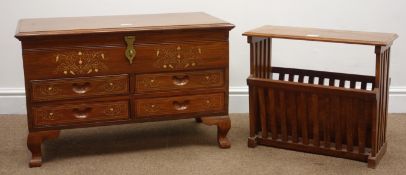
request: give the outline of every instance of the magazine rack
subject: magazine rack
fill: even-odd
[[[250,76],[247,80],[249,88],[249,96],[250,136],[248,140],[248,147],[254,147],[258,144],[306,152],[333,156],[367,162],[369,167],[375,167],[387,149],[386,134],[387,110],[389,79],[390,48],[393,42],[397,38],[397,34],[363,32],[275,26],[264,26],[244,33],[250,45]],[[354,44],[375,46],[376,62],[376,71],[375,76],[349,74],[289,68],[273,67],[271,63],[272,38]]]

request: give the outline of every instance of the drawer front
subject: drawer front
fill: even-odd
[[[204,68],[223,67],[228,65],[228,42],[197,42],[195,43],[183,43],[167,44],[145,45],[140,45],[135,47],[136,51],[136,55],[134,60],[136,65],[141,69],[146,69],[152,71],[162,71],[185,70],[190,70]]]
[[[195,42],[193,43],[152,44],[135,45],[134,43],[133,48],[128,47],[132,54],[126,53],[127,47],[123,46],[86,47],[68,48],[53,48],[29,50],[24,50],[23,54],[25,77],[30,80],[36,80],[58,78],[72,78],[80,76],[94,76],[119,74],[156,72],[180,70],[206,69],[215,68],[225,68],[228,64],[228,42]]]
[[[224,77],[224,71],[220,70],[211,70],[209,71],[183,72],[175,73],[151,74],[136,75],[136,92],[145,92],[154,91],[161,90],[159,91],[172,90],[192,89],[215,87],[223,87],[225,82]]]
[[[217,93],[215,94],[205,94],[199,95],[183,96],[163,98],[140,99],[136,100],[136,107],[137,113],[136,118],[144,118],[149,117],[169,115],[189,113],[208,112],[217,112],[225,110],[224,93]]]
[[[32,112],[34,120],[34,125],[39,126],[53,126],[67,124],[75,124],[103,121],[125,120],[129,119],[129,101],[116,101],[114,102],[102,102],[88,103],[76,104],[54,105],[49,105],[41,107],[33,107]]]
[[[32,101],[40,101],[62,99],[68,99],[82,97],[88,97],[106,95],[129,94],[129,79],[128,75],[119,75],[115,76],[91,77],[87,78],[67,79],[56,80],[32,81]]]
[[[61,48],[49,49],[51,48],[36,50],[26,50],[23,52],[24,58],[24,69],[26,78],[33,80],[37,80],[59,78],[70,78],[94,76],[107,75],[114,75],[127,73],[131,70],[131,66],[125,56],[125,48],[123,47],[113,46],[115,47],[95,47]]]

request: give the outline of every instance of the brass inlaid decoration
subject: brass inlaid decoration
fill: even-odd
[[[53,111],[49,111],[41,110],[42,111],[37,111],[37,115],[35,116],[37,116],[43,120],[46,121],[52,121],[60,118],[59,117],[59,116],[54,113]]]
[[[51,96],[56,95],[60,93],[61,89],[55,86],[51,85],[47,86],[41,86],[38,88],[38,92],[43,96]]]
[[[155,113],[159,111],[160,111],[160,106],[156,104],[144,104],[142,108],[141,109],[148,113]]]
[[[54,72],[56,74],[63,73],[61,74],[70,75],[82,75],[86,74],[97,73],[97,72],[106,70],[109,68],[103,63],[106,59],[104,53],[99,52],[95,51],[73,51],[65,53],[57,54],[55,57],[56,68]]]
[[[127,105],[125,104],[115,104],[107,106],[103,112],[105,115],[112,116],[117,116],[123,113],[123,112],[127,112]]]
[[[122,92],[127,90],[128,86],[128,81],[124,80],[109,80],[100,87],[101,91],[108,92]]]
[[[145,87],[146,88],[155,88],[159,87],[161,83],[159,83],[161,82],[155,79],[157,78],[151,77],[147,77],[149,78],[145,78],[140,81],[141,85]]]
[[[208,73],[201,77],[201,80],[199,81],[198,82],[203,85],[207,85],[219,83],[221,78],[222,74],[220,74],[217,72],[211,72],[213,73]]]
[[[202,49],[199,47],[191,47],[183,48],[180,46],[175,47],[177,48],[165,48],[157,49],[156,53],[157,61],[155,61],[154,66],[155,67],[165,69],[183,69],[196,66],[200,63],[201,59]]]

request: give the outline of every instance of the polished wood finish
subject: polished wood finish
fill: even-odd
[[[32,167],[40,167],[42,164],[42,152],[41,147],[42,143],[46,140],[53,139],[57,138],[59,136],[60,132],[59,130],[48,130],[50,131],[46,131],[30,132],[28,135],[27,142],[27,146],[30,151],[31,151],[32,155],[32,157],[29,163],[29,166]]]
[[[49,80],[36,80],[32,81],[32,101],[41,101],[63,99],[70,99],[74,98],[103,96],[110,95],[125,94],[129,94],[129,79],[128,75],[119,75],[115,76],[105,76],[86,78],[72,78]]]
[[[354,31],[340,30],[322,29],[316,28],[292,27],[284,26],[274,26],[266,25],[259,28],[254,29],[246,32],[242,35],[261,38],[280,38],[298,40],[319,41],[326,42],[341,43],[356,44],[378,46],[384,46],[391,45],[392,43],[398,36],[397,34],[389,33],[367,32]]]
[[[153,74],[142,74],[136,76],[136,91],[139,92],[162,91],[169,90],[180,90],[198,88],[223,87],[225,83],[225,73],[221,70],[210,70],[206,71],[184,72],[169,73]]]
[[[221,148],[230,148],[231,146],[231,144],[229,140],[226,136],[231,127],[231,121],[229,117],[227,116],[223,116],[225,117],[205,117],[201,118],[202,123],[209,125],[216,125],[217,127],[217,140],[220,147]]]
[[[26,94],[28,125],[29,131],[27,145],[33,156],[29,167],[41,166],[41,143],[47,139],[55,138],[62,129],[169,120],[193,118],[206,124],[218,126],[218,145],[222,148],[230,148],[230,143],[226,136],[230,126],[228,115],[228,72],[229,52],[228,33],[235,26],[204,13],[181,13],[179,14],[169,14],[97,17],[86,17],[43,19],[24,19],[20,21],[16,36],[21,41],[23,58]]]
[[[139,118],[148,117],[154,117],[159,116],[164,117],[168,115],[188,113],[203,113],[207,111],[216,111],[225,112],[225,104],[224,99],[225,101],[224,93],[219,93],[217,94],[207,94],[186,96],[168,97],[156,98],[140,99],[136,99],[135,101],[137,113],[136,117],[141,117]]]
[[[385,152],[387,147],[386,134],[387,106],[388,100],[390,47],[397,35],[393,34],[373,33],[304,28],[266,26],[245,33],[250,44],[251,56],[251,74],[247,81],[249,87],[250,117],[250,135],[248,139],[248,147],[254,147],[259,144],[306,152],[339,157],[368,162],[368,167],[375,167]],[[271,66],[272,38],[278,38],[356,44],[374,45],[376,57],[376,76],[371,76],[350,74],[300,69],[277,67]]]
[[[108,16],[76,17],[55,18],[35,19],[23,19],[19,21],[16,37],[27,37],[35,36],[54,35],[81,34],[88,34],[112,32],[130,32],[152,30],[166,30],[206,28],[233,28],[234,26],[227,22],[202,12],[194,12],[190,13],[178,13],[156,14],[134,15]]]

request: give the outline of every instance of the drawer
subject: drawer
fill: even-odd
[[[116,76],[103,76],[83,78],[77,78],[54,80],[47,80],[33,81],[31,82],[32,88],[32,100],[35,101],[56,100],[59,99],[68,99],[82,97],[90,97],[106,95],[129,94],[129,79],[128,75],[118,75]]]
[[[162,98],[138,99],[136,101],[136,107],[137,113],[136,117],[141,118],[158,116],[169,115],[181,114],[188,113],[197,113],[201,112],[205,113],[216,112],[220,112],[225,110],[224,93],[218,93],[214,94],[206,94],[186,96],[182,96]]]
[[[160,44],[151,44],[133,45],[132,56],[132,60],[127,58],[126,51],[127,47],[124,44],[123,38],[123,46],[116,45],[114,46],[101,46],[69,48],[46,48],[31,50],[24,50],[23,55],[25,77],[30,80],[41,79],[72,78],[80,76],[85,77],[92,76],[139,73],[144,73],[180,70],[223,68],[228,65],[228,42],[200,42]]]
[[[160,90],[160,91],[171,90],[194,89],[214,87],[220,87],[224,86],[225,82],[224,75],[224,70],[212,70],[208,71],[183,72],[173,73],[151,74],[136,75],[136,92],[144,92]]]
[[[126,101],[102,102],[96,102],[72,104],[54,105],[50,105],[39,107],[33,107],[32,112],[34,121],[34,125],[39,126],[52,126],[68,124],[75,124],[102,121],[129,120],[129,103],[126,99]]]
[[[228,65],[228,42],[196,42],[194,43],[181,43],[167,44],[145,45],[139,45],[135,47],[136,51],[136,55],[134,60],[136,65],[142,69],[146,69],[156,71],[191,70],[189,69],[206,68],[219,67],[223,67]]]

